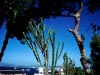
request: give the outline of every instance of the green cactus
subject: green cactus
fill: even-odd
[[[48,47],[49,49],[48,44],[49,46],[48,42],[49,43],[48,37],[46,40],[44,33],[45,33],[45,25],[43,25],[42,18],[38,24],[37,25],[36,21],[32,20],[29,21],[29,27],[28,25],[27,29],[29,33],[24,33],[23,31],[23,34],[29,47],[32,49],[37,61],[41,64],[39,65],[42,66],[41,59],[40,61],[40,56],[39,56],[37,47],[40,49],[43,55],[44,61],[44,70],[45,70],[44,74],[47,75],[47,72],[49,60],[49,54]]]
[[[65,75],[69,75],[67,74],[68,70],[68,58],[67,53],[64,53],[63,57],[64,63],[63,63],[66,70],[64,71]]]
[[[42,66],[40,58],[37,51],[36,46],[35,47],[35,49],[33,46],[31,40],[30,42],[31,38],[29,41],[30,36],[25,35],[24,31],[23,34],[29,47],[31,48],[35,56],[37,61],[39,62],[40,66]],[[34,44],[35,45],[35,41]]]
[[[40,49],[42,54],[43,54],[44,62],[44,75],[45,75],[49,74],[46,72],[48,72],[47,68],[48,70],[49,58],[49,45],[51,42],[52,52],[52,75],[54,75],[57,62],[61,55],[64,45],[64,43],[62,43],[62,47],[59,53],[58,52],[60,43],[59,45],[59,42],[57,48],[55,48],[56,44],[55,46],[55,38],[56,40],[55,35],[56,34],[55,31],[54,32],[51,28],[48,32],[48,36],[46,40],[45,33],[45,27],[47,27],[43,24],[42,19],[38,21],[38,23],[35,22],[37,21],[31,20],[29,22],[29,26],[27,27],[27,31],[30,33],[24,33],[23,31],[23,34],[28,45],[31,49],[32,49],[37,61],[38,61],[40,65],[42,65],[39,54],[38,53],[37,47]]]
[[[52,48],[52,64],[51,73],[52,71],[51,75],[55,75],[55,70],[57,62],[60,57],[64,47],[64,42],[62,43],[62,47],[59,54],[58,55],[59,47],[59,42],[57,48],[55,48],[56,44],[55,46],[55,40],[56,42],[55,37],[55,31],[51,31],[50,29],[49,34],[50,40]]]
[[[67,53],[64,53],[63,57],[64,63],[63,64],[64,68],[64,72],[65,74],[63,75],[74,75],[74,70],[75,72],[74,68],[75,66],[74,61],[71,60],[71,58],[68,58]]]

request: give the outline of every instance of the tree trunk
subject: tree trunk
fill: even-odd
[[[6,45],[7,46],[10,34],[7,30],[6,34],[5,39],[3,43],[3,44],[0,55],[0,63],[2,60],[2,58],[6,49]]]
[[[75,14],[71,17],[74,17],[75,21],[74,29],[72,30],[73,29],[69,29],[69,30],[74,36],[79,48],[81,56],[81,59],[80,60],[86,75],[92,75],[91,72],[89,65],[87,61],[86,52],[85,53],[84,43],[84,39],[80,36],[78,32],[80,20],[80,17],[82,10],[83,7],[82,2],[83,1],[79,0],[79,9],[76,14]]]
[[[91,75],[91,71],[88,63],[87,60],[86,54],[84,46],[83,41],[80,36],[80,35],[75,33],[74,31],[73,34],[75,38],[79,48],[81,56],[81,59],[80,60],[86,75]]]

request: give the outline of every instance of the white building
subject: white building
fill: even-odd
[[[43,70],[44,68],[43,67],[39,67],[38,69],[39,73],[35,73],[34,75],[43,75]]]

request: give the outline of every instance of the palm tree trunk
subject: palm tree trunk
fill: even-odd
[[[2,58],[6,49],[6,45],[7,46],[10,34],[7,30],[6,34],[5,39],[3,43],[3,44],[0,55],[0,63],[2,60]]]

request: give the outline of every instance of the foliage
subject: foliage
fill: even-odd
[[[84,70],[80,67],[75,67],[75,71],[74,75],[85,75],[84,72]]]
[[[69,57],[68,59],[67,53],[64,53],[63,57],[64,63],[63,62],[64,70],[65,75],[74,75],[74,68],[75,66],[74,61],[72,61]]]
[[[92,39],[90,43],[91,51],[91,55],[92,63],[92,67],[94,71],[93,70],[94,74],[94,75],[98,75],[99,74],[100,64],[100,35],[99,34],[95,34]]]
[[[67,74],[68,70],[67,71],[68,67],[68,58],[67,53],[64,53],[63,57],[64,63],[63,62],[64,66],[65,69],[64,70],[65,75],[69,75]]]
[[[100,10],[100,0],[87,0],[85,3],[86,7],[87,5],[88,13],[92,13],[96,12]]]
[[[7,30],[3,44],[2,49],[1,47],[0,60],[1,61],[5,51],[6,47],[8,43],[10,37],[11,38],[15,37],[20,41],[22,42],[20,43],[23,43],[22,40],[24,38],[22,34],[23,30],[25,32],[27,32],[27,29],[28,23],[30,19],[31,18],[33,17],[29,16],[31,12],[28,12],[29,8],[35,3],[31,1],[34,1],[32,0],[27,1],[29,0],[1,0],[0,3],[0,28],[3,24],[1,23],[6,22],[6,30]]]
[[[30,1],[26,0],[20,0],[22,1],[18,0],[9,0],[11,1],[5,0],[1,0],[0,5],[1,8],[0,11],[1,14],[0,15],[2,18],[0,18],[1,19],[0,22],[3,22],[5,18],[6,23],[7,21],[6,27],[7,31],[11,32],[10,33],[10,36],[14,36],[17,37],[18,40],[21,40],[23,37],[21,32],[24,31],[26,31],[26,26],[28,25],[28,21],[31,20],[29,19],[33,17],[28,16],[26,16],[30,14],[28,13],[27,12],[30,6],[34,4],[33,0],[28,0]]]
[[[64,70],[63,68],[64,72],[64,75],[85,75],[84,70],[80,67],[75,67],[75,65],[74,61],[71,60],[71,58],[68,58],[67,53],[64,53],[63,57],[64,63],[63,62]]]
[[[91,28],[93,30],[93,34],[98,33],[99,33],[100,29],[100,25],[94,24],[96,23],[91,23],[90,26],[86,31],[89,31]]]
[[[4,17],[7,22],[7,26],[6,24],[7,31],[8,29],[10,33],[10,36],[17,37],[18,41],[19,40],[23,39],[22,32],[24,31],[25,33],[26,29],[27,25],[28,25],[28,21],[31,19],[37,20],[38,19],[41,17],[45,18],[49,18],[51,16],[55,17],[58,16],[62,16],[63,14],[63,12],[68,11],[67,13],[72,12],[70,13],[75,13],[76,11],[75,7],[76,8],[77,8],[75,4],[77,3],[77,0],[73,1],[74,0],[69,1],[71,0],[65,1],[67,0],[50,0],[52,1],[46,0],[13,0],[15,1],[11,0],[9,1],[7,0],[1,0],[0,5],[0,25],[1,27],[3,20],[4,22]]]
[[[2,60],[2,56],[4,55],[5,50],[8,43],[9,38],[11,38],[16,37],[23,45],[24,43],[23,44],[24,35],[23,37],[22,32],[27,32],[27,28],[29,20],[32,19],[36,20],[40,18],[41,17],[43,17],[43,19],[48,18],[50,18],[52,15],[53,17],[60,16],[64,16],[63,13],[63,12],[67,12],[67,13],[72,12],[70,13],[75,13],[76,9],[75,8],[77,1],[77,0],[76,1],[70,0],[72,1],[68,0],[69,1],[63,0],[50,0],[52,1],[46,0],[9,0],[11,1],[5,0],[1,0],[0,3],[0,27],[1,27],[4,20],[7,22],[6,25],[7,32],[6,33],[5,39],[3,43],[3,45],[1,49],[0,57],[0,61]],[[73,9],[70,9],[71,7]],[[53,8],[51,7],[54,6]],[[70,8],[68,8],[69,6]],[[74,10],[75,9],[75,12]],[[67,11],[68,9],[68,12]]]

